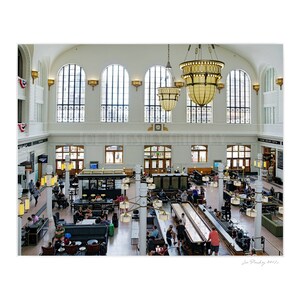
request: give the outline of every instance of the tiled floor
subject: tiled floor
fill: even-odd
[[[107,256],[134,256],[138,255],[138,250],[136,245],[131,245],[131,223],[125,223],[119,222],[118,228],[115,228],[114,236],[109,238],[108,249]],[[254,219],[241,214],[238,207],[232,206],[232,219],[235,219],[238,226],[243,228],[245,232],[248,232],[248,236],[250,237],[254,235]],[[54,225],[53,220],[50,220],[50,224],[49,229],[45,236],[40,241],[37,246],[26,246],[22,247],[22,255],[26,256],[39,255],[42,245],[46,245],[52,238],[54,234]],[[273,249],[271,255],[278,255],[278,251],[283,252],[283,239],[274,237],[269,231],[262,227],[262,234],[266,239],[266,245]],[[207,187],[206,190],[207,206],[215,207],[218,200],[218,188],[212,187]],[[26,223],[27,217],[36,212],[46,203],[46,191],[44,190],[41,195],[37,207],[31,207],[30,211],[25,214],[22,219],[23,226]],[[73,213],[69,207],[65,209],[54,208],[53,213],[60,211],[60,218],[64,219],[68,222],[73,222]],[[228,251],[223,243],[220,244],[220,256],[225,256],[229,255]],[[135,191],[135,185],[133,183],[127,193],[129,199],[134,197]],[[168,226],[168,225],[172,223],[172,219],[165,222],[165,227],[160,229],[164,235]],[[178,255],[178,254],[175,247],[169,248],[170,255]],[[264,185],[267,189],[271,186],[264,181]],[[281,191],[283,190],[275,186],[275,191]],[[170,210],[168,204],[164,206],[166,210]],[[46,211],[44,213],[46,216]]]

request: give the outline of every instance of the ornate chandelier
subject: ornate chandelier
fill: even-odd
[[[158,95],[161,107],[166,111],[170,111],[174,109],[178,101],[178,100],[180,93],[180,89],[174,86],[172,86],[173,84],[173,79],[172,77],[171,83],[171,87],[159,87],[158,90]],[[170,62],[170,46],[168,43],[168,61],[166,66],[166,70],[171,74],[171,70],[172,68]]]
[[[198,59],[201,52],[201,44],[195,51],[195,55],[197,59],[190,61],[186,61],[180,64],[180,68],[181,68],[183,72],[182,77],[185,81],[188,91],[190,99],[196,104],[203,106],[207,104],[213,100],[217,87],[219,81],[222,77],[221,74],[221,70],[225,64],[219,60],[207,59]],[[208,49],[212,57],[212,52],[211,48],[215,51],[214,45],[210,45]],[[190,44],[188,50],[188,52],[192,46]]]

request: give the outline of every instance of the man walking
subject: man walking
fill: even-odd
[[[209,234],[209,236],[207,242],[211,241],[211,253],[215,252],[215,256],[217,256],[219,251],[219,243],[220,245],[219,235],[215,227],[212,227],[212,231]]]

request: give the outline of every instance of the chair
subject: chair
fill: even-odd
[[[55,249],[52,245],[52,247],[46,247],[42,246],[41,249],[42,247],[42,253],[41,255],[49,256],[51,255],[55,255]]]
[[[59,224],[65,225],[66,223],[64,219],[60,219],[59,216],[59,212],[56,212],[54,216],[53,214],[53,218],[55,226],[55,227]]]
[[[66,245],[64,246],[66,254],[71,255],[75,255],[78,251],[78,246],[76,245]]]
[[[86,255],[99,255],[100,251],[100,244],[98,243],[94,244],[90,244],[92,245],[87,244],[86,247]]]

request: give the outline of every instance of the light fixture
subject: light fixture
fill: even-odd
[[[140,87],[142,85],[142,81],[140,80],[132,80],[132,82],[131,82],[134,87],[136,87],[136,92],[139,86]]]
[[[32,70],[31,73],[32,78],[33,82],[34,85],[34,80],[38,78],[39,76],[39,72],[35,70]]]
[[[48,79],[48,90],[50,90],[50,88],[53,84],[54,86],[55,80],[53,79]]]
[[[210,180],[209,176],[203,176],[202,179],[202,181],[206,182],[210,181]]]
[[[25,211],[28,211],[30,208],[30,201],[27,197],[25,200],[25,206],[24,207]]]
[[[163,221],[165,221],[169,220],[169,213],[163,210],[162,210],[160,214],[159,215],[159,219]]]
[[[99,80],[91,79],[93,80],[88,80],[88,85],[92,86],[92,90],[93,90],[95,89],[93,88],[99,84]]]
[[[129,223],[131,220],[131,214],[130,214],[126,212],[124,214],[123,212],[120,216],[120,221],[124,223]]]
[[[283,78],[282,77],[278,77],[277,79],[276,77],[276,84],[280,86],[280,90],[282,90],[283,80]]]
[[[120,209],[125,209],[125,210],[129,208],[129,204],[131,204],[127,201],[122,201],[122,203],[121,201],[119,205]]]
[[[178,87],[174,86],[173,85],[174,80],[173,79],[172,72],[172,68],[170,62],[170,46],[168,43],[168,61],[166,66],[166,70],[171,76],[171,85],[169,88],[167,80],[168,78],[166,75],[165,80],[165,85],[163,88],[162,86],[158,88],[158,95],[161,107],[166,111],[172,111],[176,106],[180,94],[180,90]]]
[[[225,84],[221,82],[218,82],[217,84],[217,88],[219,92],[220,95],[220,91],[225,87]]]
[[[250,217],[254,218],[258,215],[257,214],[256,210],[252,207],[253,208],[247,208],[246,211],[246,215]]]
[[[182,81],[174,81],[174,83],[175,87],[180,88],[184,87],[185,83]]]
[[[241,185],[241,181],[237,180],[235,180],[233,184],[235,185],[233,186],[240,187]]]
[[[147,185],[147,188],[150,190],[154,190],[156,187],[156,185],[152,183],[151,183]]]
[[[18,209],[18,214],[19,216],[23,216],[25,212],[25,206],[23,202],[24,201],[20,201]]]
[[[231,204],[234,205],[240,205],[240,198],[236,196],[235,196],[231,198]]]
[[[162,201],[163,200],[155,199],[152,204],[155,209],[158,209],[162,207]]]
[[[221,69],[224,67],[225,63],[218,60],[208,59],[202,59],[201,44],[195,50],[195,55],[197,59],[189,61],[186,61],[180,64],[180,68],[182,69],[183,73],[182,77],[185,81],[186,85],[188,89],[189,98],[196,104],[203,106],[207,104],[213,100],[219,80],[222,78],[221,73]],[[212,57],[212,48],[216,54],[214,45],[210,45],[212,46],[208,46],[208,51]],[[190,51],[191,45],[189,45],[188,52]],[[198,57],[201,55],[201,58]]]
[[[256,95],[258,95],[258,92],[260,88],[260,86],[257,82],[256,84],[253,84],[253,88],[256,92]]]

